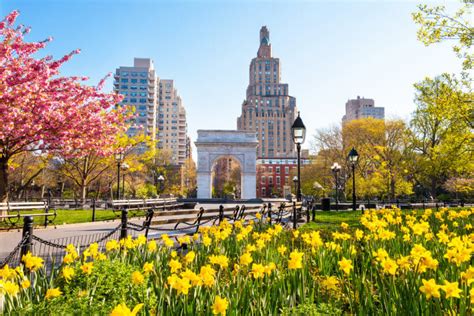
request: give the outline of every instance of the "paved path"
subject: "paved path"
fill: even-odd
[[[39,227],[34,229],[34,234],[39,237],[48,240],[65,237],[89,235],[92,234],[109,232],[115,228],[120,224],[120,220],[115,220],[111,221],[107,221],[75,224],[68,224],[53,226],[52,225],[47,228],[43,228]],[[21,240],[22,236],[21,230],[14,230],[7,232],[0,232],[0,260],[6,257],[15,247]],[[143,218],[140,220],[136,218],[130,220],[130,222],[140,224],[143,222]]]
[[[78,236],[83,236],[110,232],[120,224],[120,219],[107,221],[74,224],[66,224],[54,226],[52,225],[47,228],[43,228],[39,227],[34,229],[34,235],[35,235],[46,240],[51,240],[59,238]],[[7,232],[0,232],[0,261],[6,257],[15,247],[21,240],[22,236],[21,230],[14,230]],[[195,209],[202,207],[206,209],[214,209],[218,207],[218,204],[202,204],[196,205]],[[146,218],[143,217],[139,218],[133,218],[129,220],[129,222],[141,225]],[[160,236],[162,233],[150,231],[148,236],[153,237]],[[174,227],[174,224],[170,224],[166,225],[160,225],[160,228],[170,228]],[[225,204],[224,207],[234,207],[238,204]],[[166,219],[168,216],[164,216],[160,219]],[[172,218],[173,216],[168,217]]]

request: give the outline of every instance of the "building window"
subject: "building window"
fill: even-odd
[[[276,168],[276,174],[280,174],[280,168],[278,165]]]
[[[264,187],[262,187],[261,192],[262,192],[262,196],[264,196],[265,198],[266,194],[266,188]]]
[[[261,178],[261,184],[266,184],[266,178],[267,177],[263,176]]]
[[[289,174],[289,168],[287,165],[285,168],[285,174]]]
[[[126,78],[122,78],[121,81],[123,83],[128,83],[128,79]]]
[[[121,89],[128,89],[128,85],[121,85]]]
[[[272,185],[273,183],[273,177],[269,177],[268,179],[269,185]]]
[[[276,179],[276,184],[279,185],[281,184],[281,181],[280,176],[277,176]]]
[[[121,74],[121,76],[128,76],[128,72],[123,71],[119,74]]]

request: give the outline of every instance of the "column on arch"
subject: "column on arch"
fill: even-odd
[[[241,188],[242,186],[241,195],[242,199],[252,199],[256,198],[256,154],[254,148],[245,148],[244,165],[241,171],[242,175]]]

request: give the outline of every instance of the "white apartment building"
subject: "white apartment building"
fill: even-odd
[[[375,103],[373,99],[364,98],[364,97],[357,96],[357,99],[352,99],[347,101],[345,107],[346,113],[343,117],[342,122],[347,122],[352,120],[370,117],[378,119],[384,119],[384,107],[375,107]]]
[[[133,136],[143,131],[146,135],[151,136],[153,140],[158,140],[158,148],[170,150],[172,156],[172,163],[176,165],[183,165],[191,153],[187,132],[186,112],[181,99],[176,90],[173,80],[166,79],[160,80],[156,75],[153,60],[146,58],[134,58],[134,63],[132,67],[124,66],[117,68],[114,77],[114,91],[123,95],[125,97],[119,106],[134,106],[136,116],[132,121],[132,125],[127,132],[128,136]]]

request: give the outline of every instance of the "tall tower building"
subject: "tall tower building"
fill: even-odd
[[[352,120],[364,118],[371,117],[378,119],[384,119],[384,107],[375,107],[375,103],[373,99],[364,98],[364,97],[357,96],[357,99],[352,99],[347,101],[345,107],[346,113],[343,117],[342,122],[347,122]]]
[[[190,156],[190,149],[188,145],[186,112],[181,99],[176,89],[175,89],[173,80],[166,79],[162,79],[159,83],[158,127],[158,148],[167,149],[171,152],[172,159],[172,163],[176,165],[183,165],[188,157]]]
[[[291,127],[296,117],[296,102],[295,98],[289,95],[288,84],[281,83],[281,75],[280,62],[279,58],[272,57],[272,53],[270,41],[270,33],[266,26],[263,26],[260,31],[260,43],[256,58],[252,59],[249,69],[249,83],[246,93],[246,98],[243,103],[241,116],[237,120],[237,130],[255,131],[259,144],[257,151],[258,158],[273,157],[295,157],[296,154],[291,135]]]
[[[136,116],[133,120],[132,125],[127,132],[128,136],[133,136],[142,131],[154,140],[156,139],[156,124],[157,102],[157,88],[159,80],[156,76],[153,61],[148,58],[134,58],[134,63],[133,67],[122,66],[116,69],[114,77],[114,91],[125,96],[120,105],[125,105],[134,106],[136,111]]]

